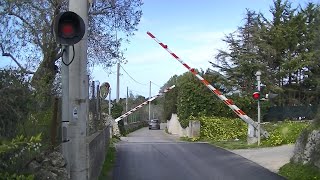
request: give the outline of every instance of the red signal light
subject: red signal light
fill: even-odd
[[[54,18],[52,26],[53,33],[57,44],[64,45],[69,45],[67,46],[73,45],[79,42],[83,38],[86,31],[86,27],[84,22],[82,18],[77,14],[73,12],[69,11],[65,12],[60,13]]]
[[[260,92],[254,92],[252,95],[253,99],[258,100],[260,99]]]
[[[73,37],[75,31],[73,25],[74,24],[68,23],[64,23],[66,24],[62,24],[61,31],[64,37]]]

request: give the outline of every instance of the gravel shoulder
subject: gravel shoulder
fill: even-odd
[[[279,170],[279,168],[290,161],[290,159],[293,155],[294,144],[289,144],[291,145],[286,145],[275,147],[261,148],[247,149],[229,150],[229,151],[239,155],[260,165],[268,169],[273,172],[277,173]]]

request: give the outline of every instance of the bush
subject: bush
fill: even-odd
[[[32,108],[34,101],[32,93],[29,87],[28,81],[24,75],[16,71],[13,71],[0,69],[0,137],[12,138],[19,134],[18,129],[18,125],[24,122],[27,119],[24,117],[28,116],[29,112]]]
[[[1,175],[0,179],[4,176],[8,178],[4,179],[10,179],[9,177],[18,177],[15,179],[22,179],[26,178],[26,177],[15,174],[17,173],[21,173],[19,174],[27,173],[25,167],[25,166],[34,156],[40,152],[41,143],[41,134],[36,135],[38,136],[32,136],[31,138],[27,138],[21,135],[15,138],[8,142],[6,141],[1,141],[0,144],[0,172],[7,172],[4,174],[0,174]]]
[[[299,135],[302,131],[302,130],[306,129],[309,125],[308,123],[303,123],[290,121],[286,121],[281,123],[276,124],[276,128],[271,132],[270,133],[270,137],[267,139],[262,141],[261,144],[263,145],[272,146],[276,146],[284,144],[290,144],[295,143]]]
[[[241,120],[239,119],[224,118],[208,117],[201,117],[199,119],[201,123],[201,138],[203,138],[216,141],[226,140],[237,139],[235,138],[242,139],[246,139],[247,133],[247,124]]]
[[[320,172],[316,167],[309,165],[305,165],[293,163],[288,163],[280,168],[279,170],[279,174],[285,177],[289,180],[320,180]]]

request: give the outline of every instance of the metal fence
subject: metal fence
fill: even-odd
[[[93,134],[99,130],[101,130],[109,124],[111,123],[111,119],[112,119],[110,115],[103,111],[102,104],[105,101],[101,98],[100,93],[100,87],[101,85],[99,81],[91,81],[89,85],[89,117],[87,125],[87,132],[88,136]]]

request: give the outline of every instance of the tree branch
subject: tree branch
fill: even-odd
[[[110,9],[115,9],[111,6],[107,6],[109,7],[102,8],[101,10],[97,11],[98,10],[94,11],[91,11],[87,14],[92,15],[99,15],[109,13],[107,10]]]
[[[14,13],[10,10],[9,12],[8,10],[8,15],[11,15],[17,17],[19,19],[29,27],[33,33],[36,38],[36,41],[41,48],[42,46],[42,44],[40,42],[39,37],[37,32],[28,21],[21,16],[15,13]]]
[[[23,67],[22,66],[16,59],[16,57],[15,59],[11,53],[6,53],[5,54],[4,49],[1,43],[0,42],[0,47],[2,52],[2,56],[9,57],[18,65],[20,69],[22,69],[23,72],[30,74],[34,74],[35,73],[27,70]]]

